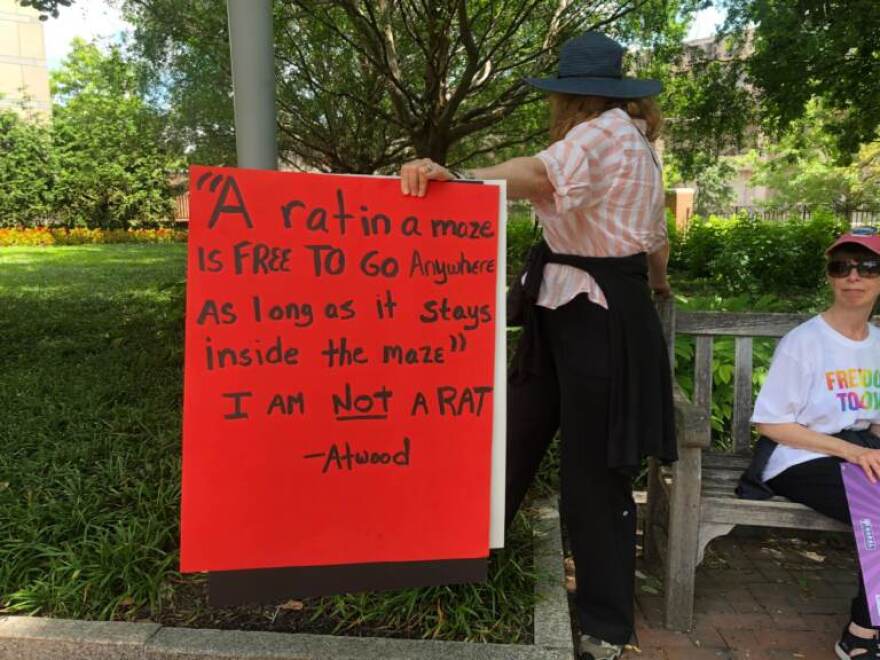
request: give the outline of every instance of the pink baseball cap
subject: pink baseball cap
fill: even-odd
[[[841,235],[826,251],[826,255],[838,247],[845,244],[858,244],[870,250],[880,256],[880,235],[876,234],[876,229],[872,227],[866,228],[861,231],[857,230]],[[874,230],[868,234],[867,229]]]

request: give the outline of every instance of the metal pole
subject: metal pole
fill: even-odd
[[[272,0],[227,0],[230,48],[233,82],[237,163],[239,167],[264,169],[277,169],[277,150],[272,15]]]

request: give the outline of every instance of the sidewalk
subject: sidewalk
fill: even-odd
[[[646,660],[701,660],[705,658],[826,660],[835,657],[833,647],[848,617],[850,601],[856,590],[856,555],[850,539],[842,534],[806,535],[796,539],[780,529],[771,538],[741,535],[713,540],[697,573],[694,629],[688,635],[667,630],[662,626],[663,610],[662,583],[647,567],[640,566],[637,582],[637,629],[641,653],[632,648],[623,658]]]

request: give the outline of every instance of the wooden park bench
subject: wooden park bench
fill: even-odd
[[[740,500],[733,491],[751,456],[752,433],[749,420],[752,410],[753,337],[779,338],[800,323],[808,319],[809,315],[676,311],[673,302],[661,303],[660,310],[671,357],[676,334],[695,336],[694,400],[688,400],[680,388],[676,385],[675,402],[679,460],[672,466],[662,467],[653,461],[649,473],[644,549],[648,560],[662,558],[665,566],[665,626],[677,630],[688,630],[692,627],[695,572],[710,541],[729,532],[737,525],[819,530],[847,531],[849,527],[779,496],[767,501]],[[731,451],[724,452],[711,447],[710,413],[713,383],[713,340],[717,337],[733,337],[735,345],[734,392]]]

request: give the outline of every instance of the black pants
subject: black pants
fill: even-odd
[[[557,429],[561,429],[561,489],[562,511],[576,565],[577,593],[575,599],[577,614],[582,632],[619,645],[629,642],[633,632],[636,513],[630,478],[607,467],[608,417],[609,401],[608,312],[582,295],[555,310],[537,307],[540,318],[540,373],[521,383],[508,384],[507,523],[513,518]]]
[[[847,524],[851,522],[840,466],[842,459],[827,456],[789,467],[781,473],[767,482],[774,492],[791,500],[805,505],[823,514]],[[867,628],[872,628],[864,584],[860,571],[858,577],[858,594],[853,598],[851,606],[851,620],[858,625]]]

